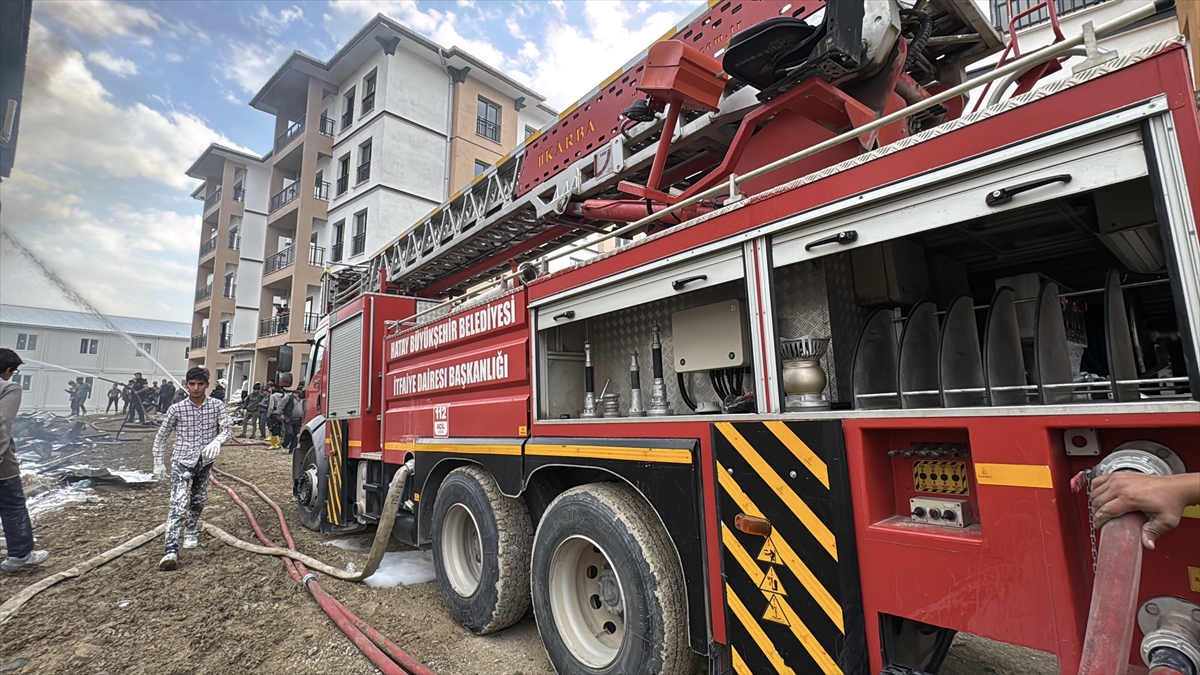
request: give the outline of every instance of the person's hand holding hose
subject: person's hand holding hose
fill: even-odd
[[[1157,476],[1131,472],[1117,472],[1095,478],[1092,483],[1091,505],[1097,531],[1108,521],[1133,511],[1142,511],[1149,519],[1143,527],[1142,542],[1145,548],[1153,550],[1159,537],[1178,526],[1184,509],[1191,505],[1200,503],[1200,473],[1189,473],[1166,476]]]

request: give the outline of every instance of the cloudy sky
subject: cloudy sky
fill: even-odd
[[[703,2],[673,2],[460,0],[444,2],[397,0],[338,0],[303,2],[127,2],[71,0],[35,0],[15,166],[10,178],[0,184],[3,226],[103,313],[190,322],[199,242],[201,204],[188,196],[197,184],[183,172],[212,141],[261,154],[270,147],[273,119],[246,104],[293,49],[327,59],[375,13],[384,13],[447,47],[458,46],[542,93],[556,110],[566,107]],[[76,309],[5,241],[0,246],[0,303]]]

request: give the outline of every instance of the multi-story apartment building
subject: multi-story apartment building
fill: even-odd
[[[275,137],[271,150],[261,159],[212,145],[187,173],[204,181],[193,195],[205,201],[190,365],[205,364],[236,391],[244,374],[257,382],[274,378],[277,346],[311,338],[319,319],[322,276],[326,269],[361,263],[556,116],[543,97],[460,50],[444,48],[388,18],[378,14],[327,62],[295,51],[254,96],[249,105],[275,117]],[[243,176],[238,200],[227,192]],[[241,237],[237,249],[230,233]]]
[[[271,154],[263,158],[211,144],[187,171],[187,176],[204,181],[191,196],[204,202],[188,365],[207,365],[216,379],[228,378],[237,386],[242,376],[251,374],[255,343],[260,325],[259,317],[267,223]]]

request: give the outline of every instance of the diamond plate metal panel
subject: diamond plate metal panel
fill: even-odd
[[[833,400],[845,402],[852,400],[852,386],[853,360],[858,338],[870,314],[870,309],[858,306],[853,285],[853,272],[850,252],[843,252],[821,258],[824,265],[830,322],[831,340],[829,353],[833,354],[836,368],[837,395]],[[835,373],[827,373],[833,378]]]
[[[648,407],[653,376],[652,359],[653,323],[658,322],[663,348],[664,378],[671,407],[675,414],[690,414],[679,392],[675,372],[671,366],[674,357],[671,315],[675,312],[725,300],[736,299],[747,302],[743,279],[691,293],[670,297],[592,318],[587,320],[587,335],[592,343],[597,397],[608,380],[608,393],[619,393],[622,417],[628,411],[631,390],[629,373],[630,353],[638,351],[643,404]],[[707,377],[697,374],[687,374],[689,394],[694,401],[719,399]],[[752,388],[753,379],[748,375],[743,378],[743,388]],[[743,315],[744,330],[749,331],[748,320]],[[577,407],[582,408],[582,400]]]
[[[822,337],[831,337],[829,304],[827,299],[826,276],[823,269],[824,261],[819,259],[799,263],[775,269],[774,288],[777,323],[777,338],[795,338],[807,335]],[[839,400],[837,383],[836,356],[833,349],[829,349],[821,359],[821,365],[828,379],[826,394],[832,402]]]

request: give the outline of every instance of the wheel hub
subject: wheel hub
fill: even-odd
[[[315,501],[317,492],[317,472],[315,466],[311,466],[295,481],[294,494],[298,503],[306,507],[312,507]]]
[[[625,623],[621,580],[606,552],[590,539],[576,534],[562,542],[551,558],[549,579],[550,605],[556,626],[564,643],[576,659],[591,668],[604,668],[615,661],[624,641]]]
[[[451,506],[444,520],[441,548],[444,569],[451,587],[459,596],[470,597],[476,592],[482,579],[483,569],[481,538],[475,516],[465,505],[459,503]]]

